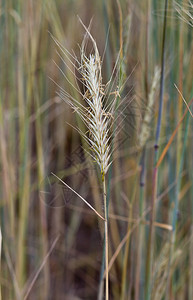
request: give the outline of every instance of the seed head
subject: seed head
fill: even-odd
[[[74,57],[75,61],[73,65],[79,73],[82,79],[76,76],[76,80],[79,80],[83,86],[84,92],[82,93],[79,87],[78,91],[83,99],[83,102],[79,102],[79,100],[75,99],[64,90],[61,87],[58,95],[76,111],[86,126],[88,131],[84,132],[78,128],[76,128],[87,143],[89,147],[89,153],[97,164],[99,165],[102,177],[103,180],[111,163],[112,146],[111,148],[113,118],[111,117],[114,112],[114,101],[110,101],[108,105],[103,102],[110,97],[107,94],[105,86],[102,82],[101,61],[96,43],[88,29],[83,25],[86,31],[80,50],[80,60]],[[93,52],[86,56],[86,46],[89,39],[93,47]],[[60,45],[58,41],[55,41],[64,55],[69,58],[69,52]],[[70,59],[68,60],[72,63],[71,59],[72,55],[70,53]]]

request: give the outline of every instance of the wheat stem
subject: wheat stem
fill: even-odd
[[[105,220],[105,252],[105,259],[106,275],[105,279],[106,293],[105,292],[106,298],[104,299],[108,300],[109,298],[109,287],[108,270],[108,212],[106,192],[106,184],[105,179],[104,177],[103,184],[103,192],[104,202]]]

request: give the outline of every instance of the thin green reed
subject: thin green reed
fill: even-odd
[[[188,111],[188,114],[186,118],[185,127],[183,136],[183,140],[182,145],[183,145],[180,160],[179,172],[178,173],[176,189],[175,194],[175,200],[173,214],[172,226],[173,228],[173,234],[172,243],[175,243],[177,226],[177,218],[178,214],[179,200],[178,201],[181,186],[181,182],[182,178],[181,176],[183,169],[186,151],[187,149],[188,131],[189,129],[190,121],[192,121],[190,113]],[[193,91],[192,91],[190,99],[191,100],[193,96]]]
[[[106,70],[107,78],[110,78],[111,74],[111,67],[112,67],[111,63],[112,59],[109,45],[109,42],[107,42],[106,48],[105,52],[106,51],[105,61],[106,63]],[[108,40],[109,28],[110,28],[109,24],[107,8],[107,2],[104,0],[102,2],[102,8],[104,23],[105,31],[105,35],[107,38]]]
[[[168,0],[165,0],[164,18],[163,31],[162,45],[161,64],[161,71],[160,86],[159,103],[159,107],[158,116],[156,133],[155,148],[155,160],[157,160],[157,156],[158,152],[157,150],[158,148],[160,135],[162,119],[163,104],[164,86],[165,65],[165,59],[166,41],[166,34],[167,18]]]
[[[168,21],[169,25],[168,34],[169,49],[169,53],[172,58],[170,62],[170,66],[168,78],[169,78],[169,83],[168,87],[169,93],[169,98],[167,103],[166,116],[166,132],[172,132],[176,126],[175,119],[171,123],[171,112],[174,111],[175,104],[174,102],[175,96],[175,92],[174,87],[172,83],[176,81],[178,77],[178,65],[174,62],[178,61],[178,52],[175,50],[179,43],[179,37],[178,26],[176,26],[177,21],[174,17],[174,9],[171,12],[171,17]],[[172,148],[169,148],[166,158],[168,163],[168,179],[169,185],[176,180],[176,165],[174,162],[174,158],[172,154]],[[171,247],[168,254],[169,258],[168,257],[167,276],[167,282],[165,292],[166,295],[168,295],[170,286],[169,285],[169,279],[171,260]],[[169,212],[168,221],[170,221],[172,212],[170,208],[171,208],[171,204],[175,196],[175,189],[173,189],[168,193],[169,199]],[[170,136],[166,136],[166,141],[168,142]]]
[[[178,130],[177,141],[176,146],[177,144],[177,152],[176,161],[177,159],[176,168],[176,176],[177,184],[175,188],[175,191],[172,203],[171,220],[172,225],[173,229],[171,237],[171,246],[169,255],[168,272],[167,294],[166,295],[167,299],[171,299],[170,298],[173,292],[173,288],[176,285],[176,272],[174,272],[174,275],[170,278],[171,261],[177,247],[178,247],[177,242],[178,244],[177,235],[177,223],[178,219],[177,219],[179,203],[179,198],[181,186],[181,178],[182,170],[184,163],[184,159],[187,142],[188,128],[189,127],[190,115],[186,117],[185,129],[183,133],[181,128]],[[177,52],[176,59],[178,68],[176,74],[180,77],[175,80],[178,82],[179,88],[182,92],[188,91],[188,87],[186,81],[183,77],[187,78],[189,73],[185,69],[185,65],[184,54],[187,53],[188,55],[188,47],[186,48],[185,46],[187,42],[187,34],[185,24],[179,20],[176,25],[177,27],[177,40],[178,50],[173,53]],[[178,98],[177,113],[176,111],[178,121],[181,116],[183,111],[183,103],[181,95],[176,98]],[[172,287],[172,291],[169,291],[170,286]]]
[[[178,218],[179,202],[179,198],[181,185],[182,179],[181,174],[182,174],[187,148],[188,135],[190,122],[192,121],[190,114],[189,112],[186,118],[185,126],[183,135],[182,148],[179,165],[179,168],[177,176],[177,183],[175,191],[174,205],[173,209],[172,218],[172,225],[173,229],[171,239],[171,248],[169,262],[171,262],[171,258],[174,252],[177,241],[177,228]],[[175,272],[172,278],[173,278],[173,283],[175,287]],[[191,100],[193,96],[193,89],[191,93],[190,100]],[[170,296],[168,291],[167,299],[169,299]]]
[[[153,177],[153,187],[152,194],[151,209],[152,209],[150,217],[150,227],[148,241],[148,248],[146,266],[146,283],[145,298],[146,300],[150,300],[151,298],[151,283],[152,273],[153,257],[154,235],[154,229],[153,222],[155,214],[155,204],[157,192],[157,180],[158,172],[157,168],[154,168]],[[166,33],[168,4],[168,0],[165,0],[164,13],[163,33],[162,42],[161,66],[160,88],[159,97],[159,107],[157,124],[155,142],[155,165],[158,157],[158,151],[160,135],[162,122],[163,101],[164,89],[164,84],[165,66],[165,62],[166,40]]]
[[[139,263],[140,269],[139,268],[140,272],[139,279],[138,291],[136,291],[136,295],[135,300],[140,299],[142,300],[144,297],[144,284],[143,284],[145,277],[145,265],[143,260],[144,246],[143,241],[144,243],[144,228],[142,224],[140,224],[139,227],[139,251],[140,251],[139,255],[140,265]],[[139,209],[139,216],[141,220],[143,218],[144,204],[144,197],[145,189],[146,181],[145,183],[146,171],[146,147],[145,147],[142,154],[141,163],[140,182],[139,181],[140,186],[140,190]],[[138,298],[136,297],[139,296]]]

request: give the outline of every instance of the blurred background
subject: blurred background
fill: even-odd
[[[89,0],[16,0],[0,0],[0,20],[1,24],[0,39],[0,189],[1,194],[0,205],[1,246],[0,275],[0,300],[41,299],[60,300],[97,299],[103,270],[103,244],[104,230],[103,222],[70,190],[54,177],[51,172],[57,175],[95,207],[100,214],[104,214],[101,179],[99,169],[85,151],[84,142],[73,127],[77,126],[85,131],[84,124],[64,101],[57,96],[58,85],[78,100],[83,101],[70,83],[75,84],[72,65],[55,43],[54,38],[70,53],[79,57],[80,47],[85,31],[78,18],[88,27],[91,21],[90,31],[96,41],[101,57],[104,56],[102,69],[103,83],[106,84],[112,75],[124,101],[123,107],[122,129],[114,142],[113,162],[107,177],[107,195],[109,202],[110,299],[171,300],[193,299],[193,157],[193,120],[182,98],[188,103],[193,99],[193,47],[192,30],[193,2],[186,0],[169,1],[153,0]],[[167,144],[167,153],[155,166]]]

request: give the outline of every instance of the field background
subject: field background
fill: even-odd
[[[74,77],[66,66],[70,63],[64,56],[62,61],[57,52],[58,48],[51,34],[70,52],[79,56],[79,46],[85,33],[77,14],[87,27],[92,19],[91,32],[97,43],[102,58],[104,52],[103,71],[104,84],[108,82],[119,55],[117,87],[125,83],[120,96],[125,99],[123,110],[122,129],[114,143],[113,163],[109,171],[107,181],[109,205],[110,257],[110,299],[175,300],[192,299],[193,290],[193,120],[182,97],[189,103],[193,97],[193,75],[192,1],[132,0],[81,0],[77,1],[71,0],[0,0],[0,7],[0,156],[0,223],[2,235],[0,269],[0,299],[7,300],[33,299],[56,300],[97,299],[99,289],[103,252],[103,242],[104,232],[103,223],[75,194],[61,184],[50,172],[54,173],[66,182],[103,214],[102,191],[99,170],[83,149],[83,142],[77,132],[69,124],[84,129],[83,125],[72,110],[57,95],[57,84],[81,101],[80,97],[68,82],[74,83]],[[157,80],[154,75],[157,67],[159,73]],[[64,71],[66,79],[62,74],[57,65]],[[165,148],[167,154],[161,157]]]

